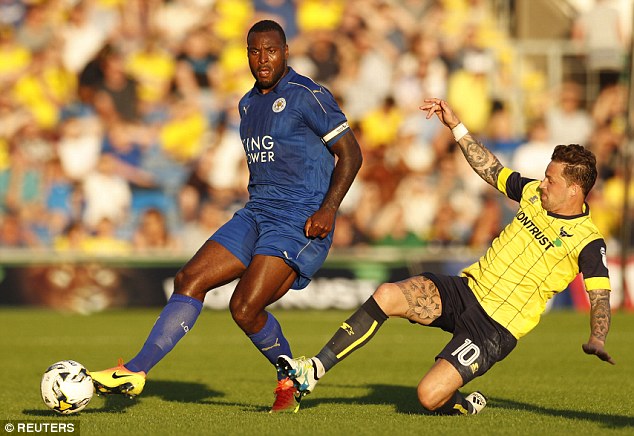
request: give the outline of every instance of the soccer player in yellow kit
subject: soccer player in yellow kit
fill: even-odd
[[[320,378],[336,364],[369,341],[388,317],[400,317],[422,325],[440,328],[453,334],[452,339],[438,355],[432,368],[424,375],[417,388],[419,402],[429,412],[445,415],[479,413],[487,403],[484,395],[476,391],[465,397],[458,389],[506,357],[514,348],[518,340],[537,325],[549,299],[565,288],[581,272],[591,305],[589,341],[581,346],[584,351],[614,365],[613,360],[604,348],[611,318],[609,298],[610,288],[604,239],[592,221],[585,198],[596,181],[597,173],[595,155],[578,144],[556,146],[542,181],[525,178],[501,164],[495,155],[472,136],[444,100],[426,99],[420,110],[427,111],[427,120],[435,114],[452,132],[469,164],[482,179],[519,204],[516,215],[477,262],[463,270],[459,276],[445,276],[426,272],[399,282],[382,284],[356,312],[342,324],[333,337],[315,357],[294,359],[280,355],[277,363],[278,371],[294,380],[296,388],[304,395],[311,392]]]

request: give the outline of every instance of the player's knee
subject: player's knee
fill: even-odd
[[[419,401],[423,408],[428,411],[432,412],[439,408],[442,404],[441,399],[423,385],[420,383],[417,389],[417,393]]]
[[[232,299],[229,306],[230,312],[235,323],[244,331],[248,333],[253,333],[256,327],[258,311],[254,310],[250,305],[236,299]]]
[[[190,273],[186,267],[182,267],[177,273],[174,279],[174,293],[179,294],[186,295],[203,301],[206,291],[199,291],[196,285],[196,280],[198,275]]]
[[[393,283],[383,283],[377,288],[373,294],[373,297],[379,306],[384,312],[388,316],[394,314],[395,306],[398,300],[399,292],[398,286]]]

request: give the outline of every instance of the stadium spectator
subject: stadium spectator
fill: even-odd
[[[55,36],[52,19],[51,21],[48,16],[48,6],[46,3],[38,4],[28,4],[27,7],[24,22],[16,29],[16,39],[21,45],[27,48],[32,52],[38,52],[47,48]]]
[[[373,222],[372,232],[370,233],[371,241],[372,246],[419,247],[423,245],[423,241],[417,232],[411,230],[408,225],[407,215],[400,202],[395,201],[381,208],[380,212]]]
[[[388,41],[382,40],[372,33],[372,30],[361,16],[354,26],[346,30],[351,33],[349,49],[353,51],[354,56],[349,56],[340,76],[335,85],[334,91],[340,96],[346,104],[347,114],[355,122],[361,120],[367,112],[381,105],[391,91],[393,76],[392,66],[395,60],[395,52]],[[356,15],[359,11],[351,11],[351,15]],[[381,80],[375,79],[381,76]]]
[[[152,114],[162,103],[168,99],[176,71],[176,62],[172,54],[164,48],[165,40],[162,34],[158,32],[152,32],[143,42],[143,46],[126,56],[125,67],[126,71],[138,86],[139,113],[143,115]]]
[[[41,135],[41,131],[35,125],[25,125],[18,131],[9,144],[8,157],[10,161],[10,165],[0,171],[0,211],[13,212],[21,221],[20,226],[38,234],[38,238],[42,244],[46,244],[46,230],[41,226],[45,225],[42,200],[45,192],[45,184],[44,175],[45,159],[35,153],[30,153],[29,147],[33,144],[33,150],[42,147],[45,151],[48,144]]]
[[[371,149],[378,148],[385,148],[389,147],[395,142],[403,120],[403,115],[392,96],[387,96],[380,105],[366,113],[360,121],[360,127],[364,132],[365,146]]]
[[[296,15],[297,23],[300,32],[305,33],[321,30],[333,30],[337,28],[345,16],[345,2],[342,0],[303,0],[298,3]]]
[[[89,116],[85,117],[79,117],[71,116],[64,120],[59,127],[59,133],[60,137],[57,146],[57,153],[61,163],[64,172],[72,181],[80,181],[89,174],[96,166],[100,156],[102,127],[98,120],[94,117]]]
[[[141,143],[137,139],[145,130],[138,131],[135,124],[123,122],[113,122],[107,126],[102,139],[101,154],[112,156],[115,172],[126,180],[130,184],[133,189],[138,189],[153,188],[157,186],[154,176],[143,168],[143,161],[146,145]]]
[[[605,242],[592,221],[586,199],[595,182],[597,174],[595,158],[591,152],[578,144],[556,146],[543,181],[526,178],[502,165],[495,155],[471,135],[445,101],[435,98],[426,100],[420,110],[427,111],[427,118],[436,115],[452,132],[470,166],[487,183],[520,204],[516,217],[493,242],[484,256],[455,277],[427,272],[395,283],[383,283],[374,293],[340,328],[315,357],[293,359],[289,356],[280,356],[277,363],[278,371],[292,379],[301,397],[311,392],[328,370],[368,342],[390,316],[404,318],[415,324],[440,328],[454,335],[437,357],[434,364],[417,385],[418,399],[425,410],[440,415],[463,415],[480,413],[486,405],[486,397],[477,391],[465,396],[458,390],[473,379],[484,374],[497,362],[502,360],[515,348],[517,341],[537,325],[549,299],[563,290],[581,271],[590,302],[590,337],[581,347],[585,353],[614,364],[604,347],[610,327],[610,291]]]
[[[24,20],[27,10],[27,4],[22,0],[2,0],[0,3],[0,26],[5,26],[18,27]]]
[[[205,114],[211,127],[216,124],[221,109],[219,104],[220,96],[216,90],[217,86],[217,64],[222,44],[206,27],[198,27],[189,32],[180,45],[176,54],[176,60],[175,91],[183,97],[191,101],[197,101],[200,107]]]
[[[499,157],[501,161],[506,163],[510,161],[517,147],[524,141],[524,137],[520,135],[514,127],[512,117],[507,105],[503,102],[495,101],[485,130],[482,134],[482,140],[483,144]]]
[[[297,38],[297,47],[294,51],[293,62],[303,64],[303,68],[310,72],[311,77],[318,82],[333,86],[343,67],[343,65],[346,61],[346,40],[339,38],[337,32],[323,30],[309,33]]]
[[[297,13],[297,4],[296,0],[253,0],[253,6],[255,10],[255,14],[254,19],[257,21],[268,18],[277,21],[285,30],[288,42],[294,45],[296,41],[294,40],[298,34]]]
[[[90,231],[95,231],[101,222],[106,219],[117,228],[123,225],[128,217],[132,200],[132,195],[129,183],[122,177],[116,173],[116,161],[110,154],[103,154],[100,158],[95,169],[83,179],[82,190],[85,206],[83,216],[83,220]]]
[[[247,33],[248,64],[256,83],[239,102],[241,120],[240,131],[250,170],[249,202],[211,236],[177,274],[174,282],[175,290],[138,354],[124,365],[91,374],[98,392],[138,395],[144,387],[146,375],[193,326],[200,313],[206,292],[239,278],[231,298],[230,310],[234,320],[272,365],[280,354],[290,354],[290,346],[273,314],[264,309],[282,297],[290,288],[301,289],[307,286],[312,276],[325,260],[332,241],[336,213],[362,162],[360,149],[343,113],[329,91],[297,73],[287,65],[289,53],[283,29],[275,21],[266,20],[255,23]],[[296,390],[290,380],[281,378],[275,391],[276,397],[272,412],[296,408]],[[115,373],[128,375],[122,378],[111,377]]]
[[[200,247],[200,241],[215,233],[231,216],[228,212],[213,201],[206,200],[199,203],[196,211],[196,215],[193,219],[186,221],[180,233],[180,238],[185,252],[191,254],[195,253]]]
[[[19,43],[16,38],[16,31],[12,27],[6,26],[0,26],[0,89],[4,92],[9,91],[19,78],[28,70],[32,56],[28,48]]]
[[[45,49],[32,53],[30,66],[15,83],[12,90],[15,101],[27,108],[31,113],[38,125],[50,131],[54,130],[59,123],[63,107],[68,105],[76,96],[77,77],[64,67],[59,56],[59,51],[52,45]]]
[[[589,80],[594,87],[591,97],[594,98],[601,90],[618,83],[619,77],[625,66],[626,43],[620,11],[613,6],[609,0],[594,0],[592,6],[577,18],[573,24],[572,35],[572,40],[582,44],[585,50],[585,61],[587,70],[590,76]]]
[[[71,223],[81,220],[82,206],[82,195],[81,190],[77,183],[71,180],[63,170],[61,162],[56,154],[54,157],[47,161],[44,170],[45,182],[44,186],[43,199],[45,210],[41,211],[41,215],[47,223],[47,238],[54,244],[57,237],[63,233]]]
[[[125,58],[124,54],[115,49],[106,53],[102,59],[103,82],[98,86],[94,96],[94,105],[99,116],[106,122],[112,122],[121,120],[131,122],[140,120],[140,107],[137,82],[127,73],[125,66]]]
[[[447,67],[440,57],[440,45],[437,37],[426,32],[420,32],[412,36],[407,50],[399,56],[395,68],[395,74],[392,93],[399,106],[404,109],[410,108],[410,112],[415,113],[416,104],[427,95],[438,95],[445,96],[447,91]]]
[[[88,251],[86,245],[88,239],[90,235],[80,219],[76,221],[70,222],[61,234],[54,238],[54,250],[59,252],[84,253]]]
[[[468,246],[475,249],[479,252],[483,251],[488,247],[503,228],[504,219],[506,218],[500,200],[488,190],[482,197],[480,212],[478,216],[471,226],[471,231],[467,239]],[[551,151],[552,147],[548,150]]]
[[[557,103],[548,108],[545,113],[545,117],[549,134],[549,142],[553,144],[575,143],[583,145],[587,145],[593,128],[593,121],[591,115],[585,108],[583,104],[583,90],[579,84],[571,81],[563,82],[557,94]]]
[[[24,220],[15,212],[0,212],[0,247],[12,249],[40,248],[44,246],[37,236],[35,232],[32,231]]]
[[[142,213],[132,238],[133,249],[138,253],[151,253],[162,252],[171,254],[178,253],[181,247],[180,241],[171,231],[168,226],[166,218],[162,211],[157,208],[152,207],[147,209]]]
[[[130,254],[133,248],[129,240],[120,236],[118,232],[119,225],[115,222],[106,216],[103,216],[93,227],[88,236],[81,245],[85,253],[90,255],[105,256],[118,256]]]
[[[108,34],[94,22],[91,21],[89,16],[90,10],[90,2],[82,0],[74,3],[68,12],[68,19],[59,30],[62,43],[62,58],[65,66],[70,72],[78,73],[95,57],[107,41]]]
[[[351,215],[347,213],[340,213],[337,218],[337,225],[333,237],[332,249],[348,249],[367,245],[367,239],[363,233],[357,228]]]
[[[447,99],[461,116],[472,128],[474,132],[484,133],[488,124],[493,108],[491,82],[489,76],[494,67],[491,55],[483,50],[471,50],[465,53],[460,67],[449,75],[447,89]]]
[[[530,121],[527,131],[527,139],[517,147],[512,156],[510,166],[526,177],[538,179],[543,178],[543,172],[550,160],[549,155],[554,145],[548,141],[549,136],[547,126],[543,117]]]

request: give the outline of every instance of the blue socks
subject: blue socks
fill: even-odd
[[[248,336],[253,343],[258,349],[272,364],[276,363],[278,356],[283,354],[292,357],[290,346],[287,340],[283,335],[280,324],[272,314],[267,312],[268,316],[266,323],[262,329],[258,332]]]
[[[147,374],[151,368],[159,362],[193,326],[199,315],[202,309],[202,302],[191,297],[179,294],[173,294],[159,316],[140,352],[131,360],[124,365],[128,370],[136,372],[143,371]]]
[[[128,370],[136,372],[143,371],[147,374],[165,355],[171,351],[176,344],[194,325],[202,309],[202,302],[190,297],[179,294],[173,294],[159,316],[141,350],[137,355],[124,365]],[[265,326],[258,332],[248,336],[253,343],[272,364],[276,363],[278,356],[284,354],[292,357],[290,346],[283,334],[279,323],[272,314],[268,312],[268,316]]]

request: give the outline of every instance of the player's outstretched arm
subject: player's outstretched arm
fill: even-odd
[[[449,106],[447,102],[436,98],[424,99],[424,105],[420,106],[420,109],[428,112],[426,118],[429,119],[435,114],[443,124],[450,128],[467,161],[477,174],[486,182],[497,189],[497,181],[500,171],[504,168],[498,159],[491,151],[478,141],[469,133]]]
[[[337,158],[337,162],[331,179],[329,188],[320,207],[306,222],[304,230],[307,237],[314,238],[325,238],[333,228],[336,214],[340,205],[356,176],[362,164],[362,153],[359,145],[353,132],[350,130],[333,145],[332,149]]]
[[[591,333],[588,342],[582,345],[582,349],[586,354],[595,355],[602,360],[614,365],[615,363],[604,348],[606,338],[610,327],[611,319],[611,315],[609,298],[610,290],[593,290],[588,292],[591,306],[590,313],[590,321]]]

